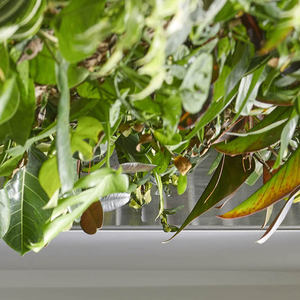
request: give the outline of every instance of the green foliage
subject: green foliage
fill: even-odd
[[[267,237],[277,228],[298,195],[292,193],[299,188],[299,139],[300,89],[299,4],[295,0],[270,2],[226,0],[119,1],[93,0],[75,1],[7,0],[0,2],[0,176],[5,177],[6,183],[0,194],[0,236],[14,249],[22,255],[30,250],[39,251],[64,229],[69,228],[99,199],[105,212],[127,204],[137,210],[152,201],[150,189],[157,189],[159,196],[158,215],[164,230],[178,234],[194,219],[234,192],[245,182],[251,185],[258,180],[272,155],[277,157],[274,168],[282,168],[264,186],[234,210],[222,216],[228,218],[247,215],[269,207],[275,202],[290,197]],[[194,208],[180,228],[167,222],[168,215],[176,213],[179,208],[165,209],[164,198],[171,185],[176,186],[178,194],[183,194],[187,188],[188,176],[202,161],[211,147],[220,152],[209,171],[214,175]],[[120,163],[111,167],[111,157],[115,152]],[[94,218],[84,218],[88,222]]]

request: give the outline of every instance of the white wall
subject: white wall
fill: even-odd
[[[28,253],[22,258],[7,247],[4,242],[0,242],[0,291],[1,299],[10,299],[31,299],[135,299],[219,299],[258,299],[269,298],[275,300],[284,298],[291,299],[300,293],[300,261],[299,257],[300,241],[300,231],[278,231],[264,246],[253,243],[260,237],[263,232],[251,231],[185,231],[170,243],[160,244],[168,236],[160,231],[104,231],[100,231],[96,236],[88,236],[81,232],[73,232],[63,233],[53,241],[40,254]]]

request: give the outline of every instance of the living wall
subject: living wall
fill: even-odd
[[[191,221],[233,194],[243,183],[254,184],[265,170],[265,185],[234,209],[218,217],[225,218],[245,217],[266,208],[266,224],[270,217],[273,203],[282,200],[283,207],[260,242],[264,242],[280,224],[293,203],[299,201],[300,171],[299,123],[300,103],[300,18],[300,6],[297,0],[268,1],[226,0],[107,1],[103,0],[59,1],[33,0],[0,0],[0,175],[6,179],[4,187],[0,191],[0,236],[12,248],[22,255],[31,250],[38,252],[62,231],[70,228],[75,221],[79,222],[86,233],[93,234],[103,225],[103,213],[127,204],[137,210],[151,201],[151,189],[158,190],[160,198],[157,208],[157,216],[166,232],[172,231],[177,236]],[[220,152],[210,169],[214,174],[193,210],[179,228],[168,223],[168,215],[175,213],[178,208],[168,209],[164,208],[164,195],[168,193],[170,185],[177,186],[178,195],[184,193],[187,185],[187,174],[195,169],[212,148]],[[110,156],[117,153],[119,164],[111,165]]]

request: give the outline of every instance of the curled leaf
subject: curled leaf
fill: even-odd
[[[143,134],[140,138],[139,142],[136,147],[136,149],[139,153],[141,150],[141,145],[147,143],[151,142],[152,140],[152,135],[150,134]]]
[[[177,156],[174,160],[174,164],[180,173],[183,176],[187,174],[187,172],[191,169],[192,165],[189,160],[182,156]]]

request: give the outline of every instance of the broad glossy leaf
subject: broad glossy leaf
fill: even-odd
[[[128,193],[114,193],[116,194],[112,194],[105,197],[100,198],[100,201],[102,205],[103,211],[106,212],[112,211],[125,205],[129,202],[130,198],[130,194]]]
[[[74,181],[74,177],[69,175],[73,173],[72,162],[72,156],[70,139],[69,134],[70,133],[69,124],[70,97],[69,92],[67,74],[68,65],[64,60],[60,65],[56,65],[56,70],[57,82],[60,93],[60,97],[58,106],[57,129],[56,144],[59,175],[62,187],[62,193],[65,193],[73,188]]]
[[[80,222],[81,227],[85,233],[90,234],[92,234],[91,235],[96,233],[98,229],[102,228],[103,224],[104,216],[104,212],[100,201],[99,201],[92,203],[88,209],[82,214]]]
[[[195,219],[213,207],[219,202],[228,196],[234,193],[245,181],[253,171],[255,167],[254,165],[254,161],[251,162],[251,166],[249,166],[249,159],[243,160],[243,156],[236,156],[232,157],[226,156],[222,160],[219,165],[206,188],[193,209],[189,215],[181,226],[179,230],[171,239],[177,235]],[[246,169],[242,168],[244,163],[245,168]]]
[[[82,1],[72,1],[69,5],[62,9],[60,13],[56,15],[55,22],[55,29],[56,35],[59,40],[59,47],[62,54],[65,59],[70,62],[77,62],[89,56],[95,49],[90,50],[87,43],[87,48],[90,52],[86,52],[81,50],[77,50],[76,45],[84,46],[84,43],[80,42],[78,36],[83,33],[89,28],[94,25],[95,25],[100,15],[104,8],[105,1],[84,0]]]
[[[295,189],[300,185],[300,146],[292,155],[288,160],[281,168],[271,179],[252,195],[238,206],[232,210],[220,216],[222,218],[229,219],[233,218],[237,218],[249,215],[255,213],[264,209],[280,200],[290,194]]]
[[[263,149],[277,142],[280,138],[281,132],[284,127],[286,123],[283,124],[274,128],[267,132],[261,133],[254,135],[250,135],[243,137],[239,137],[232,141],[225,144],[224,142],[213,145],[215,149],[220,152],[231,155],[235,155],[250,152],[252,152]],[[283,120],[287,118],[291,115],[293,108],[289,107],[277,107],[271,114],[267,116],[250,130],[248,131],[249,133],[254,132],[263,128],[270,125],[279,120]]]
[[[0,192],[0,208],[1,206],[0,213],[0,239],[5,235],[9,228],[10,224],[10,200],[7,192],[6,189],[1,189]]]
[[[125,163],[114,166],[111,167],[116,170],[122,167],[122,173],[132,173],[143,172],[147,172],[152,170],[157,166],[153,164],[148,164],[136,162],[128,162],[130,163]]]
[[[20,169],[6,185],[5,188],[8,194],[10,201],[11,219],[9,228],[3,240],[12,248],[17,251],[22,255],[29,251],[28,245],[32,242],[38,242],[43,236],[43,232],[42,227],[49,219],[51,215],[51,210],[44,211],[43,208],[49,199],[39,183],[38,177],[38,173],[42,163],[47,159],[41,152],[33,148],[28,152],[29,158],[27,165]]]

